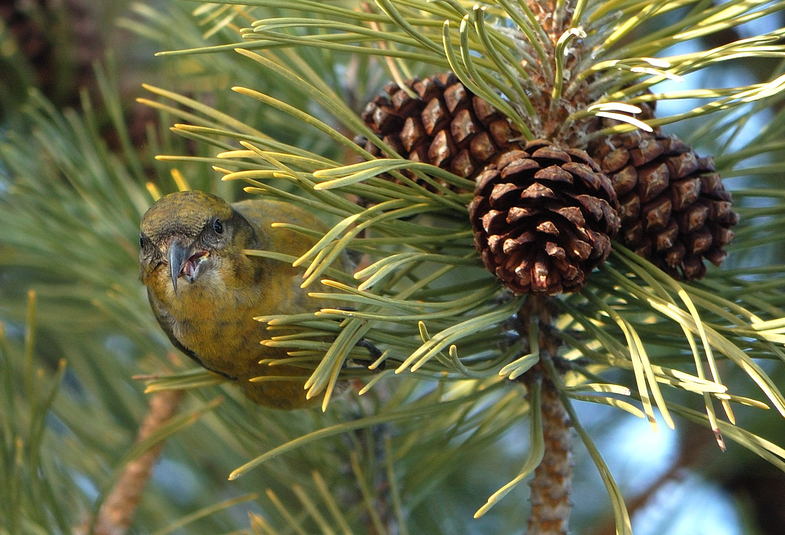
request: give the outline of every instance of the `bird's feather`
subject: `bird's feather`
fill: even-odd
[[[177,338],[174,333],[174,320],[157,301],[148,288],[147,295],[151,308],[158,323],[172,344],[178,349],[201,366],[210,371],[218,374],[229,379],[235,380],[235,378],[217,369],[213,369],[205,364],[194,351],[182,344]]]

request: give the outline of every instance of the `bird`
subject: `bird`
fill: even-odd
[[[302,271],[285,262],[244,254],[244,249],[263,249],[298,257],[312,247],[314,239],[289,229],[272,227],[273,222],[289,223],[310,229],[323,230],[325,226],[313,214],[291,203],[267,199],[250,199],[232,203],[207,192],[193,190],[171,193],[158,199],[141,217],[139,241],[140,278],[147,290],[148,299],[155,317],[172,344],[203,367],[239,385],[250,400],[263,406],[281,409],[307,408],[320,400],[306,399],[304,383],[310,371],[289,365],[268,366],[257,363],[262,359],[287,358],[285,350],[261,345],[265,326],[252,318],[259,315],[299,313],[318,310],[320,306],[302,287]],[[265,375],[292,376],[291,380],[251,382],[251,378]]]

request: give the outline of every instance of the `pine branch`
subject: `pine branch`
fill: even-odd
[[[537,340],[530,339],[530,351],[538,353],[540,362],[524,375],[523,380],[529,387],[527,392],[539,395],[539,404],[542,415],[542,429],[544,445],[544,454],[529,483],[530,489],[531,514],[528,523],[528,534],[562,535],[567,533],[571,511],[570,494],[572,483],[572,443],[570,419],[564,407],[555,381],[562,381],[552,376],[555,371],[554,360],[558,354],[561,342],[555,333],[553,325],[552,306],[547,298],[531,296],[519,312],[521,336],[530,335],[532,326],[536,326]],[[535,381],[539,383],[539,388],[533,389],[531,384]]]
[[[417,528],[440,525],[413,510],[431,496],[453,491],[443,480],[480,461],[504,432],[527,419],[531,436],[521,471],[477,512],[477,518],[494,507],[494,522],[512,518],[517,532],[526,520],[513,516],[524,508],[500,499],[532,474],[530,531],[564,533],[570,510],[570,428],[577,431],[606,485],[620,534],[631,530],[619,487],[569,403],[574,400],[610,405],[655,422],[657,410],[671,426],[684,416],[745,447],[779,467],[785,466],[783,448],[735,424],[734,404],[785,412],[785,399],[769,373],[782,351],[785,300],[780,269],[758,256],[736,270],[711,270],[702,282],[680,282],[631,251],[618,247],[581,292],[544,302],[513,296],[481,264],[466,213],[474,180],[423,160],[414,163],[356,114],[357,105],[371,98],[386,65],[406,96],[410,76],[450,68],[468,90],[488,101],[526,138],[544,135],[581,144],[615,131],[653,128],[689,117],[704,118],[698,133],[711,141],[726,131],[723,177],[754,177],[737,196],[742,207],[735,252],[776,250],[785,212],[771,177],[779,175],[783,117],[766,117],[766,126],[749,142],[741,133],[747,109],[763,113],[784,94],[781,70],[746,86],[658,92],[655,84],[739,59],[783,57],[782,30],[714,45],[710,50],[665,56],[667,49],[694,38],[722,33],[783,7],[783,1],[710,3],[693,0],[643,5],[640,0],[519,2],[500,0],[475,7],[466,2],[380,1],[357,10],[311,0],[200,3],[193,12],[162,13],[137,3],[132,26],[187,60],[188,75],[162,85],[180,85],[189,96],[147,85],[156,100],[144,100],[177,123],[172,130],[188,147],[155,136],[159,172],[177,164],[192,184],[216,188],[212,168],[226,181],[221,192],[230,195],[239,180],[250,195],[263,195],[303,205],[334,226],[327,233],[305,228],[291,229],[319,240],[302,258],[284,258],[273,250],[245,253],[299,264],[308,271],[305,284],[320,283],[332,290],[314,295],[326,304],[321,310],[294,316],[260,316],[271,336],[263,343],[283,347],[295,361],[315,363],[309,394],[326,393],[324,410],[340,379],[357,376],[367,381],[361,392],[372,400],[362,418],[347,423],[341,411],[355,401],[348,393],[325,413],[296,418],[254,412],[231,398],[208,422],[212,437],[184,432],[177,439],[218,472],[218,481],[197,466],[202,509],[186,515],[173,504],[147,504],[145,520],[182,517],[171,529],[236,502],[214,503],[213,494],[234,466],[232,485],[250,484],[261,469],[280,518],[269,528],[255,515],[251,523],[263,533],[279,533],[282,525],[304,532],[330,525],[320,508],[329,510],[345,533],[362,526],[362,510],[333,499],[347,479],[335,471],[348,458],[359,459],[358,474],[380,473],[355,447],[325,447],[331,437],[389,424],[394,460],[385,455],[387,482],[370,477],[363,500],[374,505],[390,489],[385,509]],[[134,275],[136,218],[151,202],[142,185],[150,164],[122,142],[131,170],[106,151],[89,120],[61,114],[36,101],[32,113],[35,135],[8,133],[0,147],[14,184],[0,191],[3,259],[26,281],[43,272],[48,305],[40,321],[75,358],[73,375],[101,402],[85,408],[67,398],[56,410],[76,434],[89,438],[97,425],[83,415],[133,413],[144,398],[124,387],[138,363],[101,368],[107,342],[96,333],[93,320],[101,320],[101,337],[119,333],[132,340],[128,354],[162,354]],[[196,397],[218,382],[207,373],[178,370],[150,382],[149,391],[188,387]],[[676,116],[653,115],[657,99],[705,98],[705,104]],[[369,359],[362,340],[381,348],[375,375],[356,363]],[[671,403],[673,391],[693,393],[703,413]],[[121,524],[136,491],[109,500]],[[359,272],[346,271],[335,261],[348,254],[368,260]],[[77,457],[76,470],[99,482],[100,469]],[[583,134],[585,125],[608,119],[624,123]],[[142,466],[125,486],[132,490],[145,480]],[[773,162],[729,168],[750,156]],[[733,374],[755,382],[758,401]],[[529,385],[528,403],[520,397],[514,378]],[[347,73],[369,72],[345,88]],[[302,478],[303,467],[318,467],[318,476]],[[230,100],[219,89],[229,82],[235,88]],[[400,501],[387,485],[401,481]],[[509,325],[520,320],[526,325],[515,336]],[[111,114],[116,122],[123,103],[114,102]],[[352,143],[353,134],[364,136],[369,144]],[[102,436],[107,452],[119,446]]]
[[[153,470],[153,466],[158,459],[165,443],[162,441],[157,443],[140,456],[130,461],[124,468],[111,491],[101,506],[91,527],[82,527],[79,531],[83,533],[91,533],[97,535],[124,535],[132,524],[134,515]],[[151,394],[148,410],[140,426],[136,440],[137,444],[146,441],[168,423],[176,415],[183,397],[183,391],[169,390]]]

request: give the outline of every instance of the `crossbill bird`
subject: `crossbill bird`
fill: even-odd
[[[174,345],[205,368],[236,382],[253,402],[270,407],[288,409],[305,407],[318,400],[306,400],[303,385],[307,375],[307,370],[286,365],[272,367],[258,364],[259,359],[287,357],[282,350],[261,345],[260,340],[264,338],[264,325],[252,319],[260,314],[290,314],[316,310],[320,307],[300,286],[302,273],[287,263],[244,254],[243,249],[266,249],[298,257],[313,245],[313,240],[288,229],[271,227],[274,222],[290,223],[313,229],[325,228],[314,216],[297,206],[272,200],[247,200],[230,204],[218,197],[201,191],[184,191],[163,196],[143,215],[140,226],[140,258],[141,280],[146,287],[149,301],[157,321]],[[251,378],[264,375],[293,376],[292,380],[249,382]]]

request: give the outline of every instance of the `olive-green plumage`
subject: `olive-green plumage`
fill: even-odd
[[[254,320],[254,315],[287,314],[315,310],[319,307],[300,286],[302,272],[285,263],[244,254],[242,249],[265,249],[298,257],[313,245],[313,241],[290,230],[271,227],[274,222],[291,223],[314,229],[324,228],[312,215],[290,204],[267,200],[248,200],[230,204],[213,195],[195,190],[170,194],[159,199],[144,215],[141,222],[140,247],[141,280],[146,286],[150,303],[157,320],[174,345],[208,369],[237,382],[251,400],[266,406],[289,409],[310,405],[314,400],[306,400],[303,385],[307,372],[295,367],[258,365],[259,359],[287,357],[283,351],[261,345],[259,341],[265,338],[264,325]],[[296,380],[249,382],[251,378],[264,375],[295,376]]]

